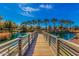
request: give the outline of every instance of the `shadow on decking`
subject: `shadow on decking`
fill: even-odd
[[[33,40],[30,46],[26,52],[25,52],[24,56],[32,56],[33,54],[36,43],[38,35],[36,35],[36,38],[31,39]]]

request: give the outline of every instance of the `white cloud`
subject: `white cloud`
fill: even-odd
[[[19,14],[21,15],[31,17],[35,17],[33,15],[28,12],[23,12]]]
[[[52,9],[53,8],[52,5],[48,4],[42,4],[41,3],[40,8]]]
[[[29,7],[23,7],[22,10],[27,12],[31,12],[38,11],[41,9]]]
[[[27,6],[24,6],[28,4],[19,4],[19,7],[22,11],[20,14],[24,16],[33,17],[32,12],[35,12],[41,10],[39,8],[35,8]]]
[[[53,8],[51,4],[42,4],[37,7],[38,8],[31,7],[26,4],[20,4],[18,5],[21,10],[21,13],[20,14],[24,16],[33,17],[35,16],[31,13],[36,12],[42,10],[42,8],[48,9],[52,9]]]

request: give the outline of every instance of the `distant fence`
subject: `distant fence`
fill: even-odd
[[[33,32],[35,33],[25,35],[21,37],[17,38],[7,42],[0,45],[0,56],[15,56],[20,55],[20,56],[24,55],[24,54],[28,48],[29,48],[31,43],[32,43],[34,37],[35,39],[36,35],[36,32]]]
[[[50,45],[55,52],[55,55],[60,56],[79,56],[79,45],[76,44],[71,42],[64,39],[58,38],[58,37],[48,33],[44,32],[43,33],[44,35],[49,44],[49,47]]]

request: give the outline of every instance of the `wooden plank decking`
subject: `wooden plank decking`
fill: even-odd
[[[48,43],[45,39],[44,35],[43,34],[39,34],[37,39],[36,44],[34,49],[33,56],[54,56],[55,52],[54,54],[54,50],[52,50]]]
[[[55,54],[54,50],[50,47],[48,42],[46,40],[43,34],[38,34],[38,35],[37,39],[34,40],[31,45],[29,49],[25,54],[24,56],[55,56]]]

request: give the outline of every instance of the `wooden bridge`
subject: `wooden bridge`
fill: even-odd
[[[3,56],[19,56],[17,55],[22,56],[79,56],[79,45],[77,45],[71,42],[65,40],[57,37],[57,36],[52,35],[46,32],[40,32],[42,33],[34,32],[31,34],[30,34],[20,37],[16,39],[14,39],[10,41],[0,45],[0,55]]]
[[[45,39],[44,35],[43,34],[39,34],[35,43],[34,41],[32,44],[35,44],[31,46],[28,52],[27,54],[26,52],[26,55],[30,55],[39,56],[50,56],[54,55],[54,52],[51,48],[48,43]],[[33,49],[34,47],[34,51]],[[32,54],[32,52],[33,52],[33,53]]]

